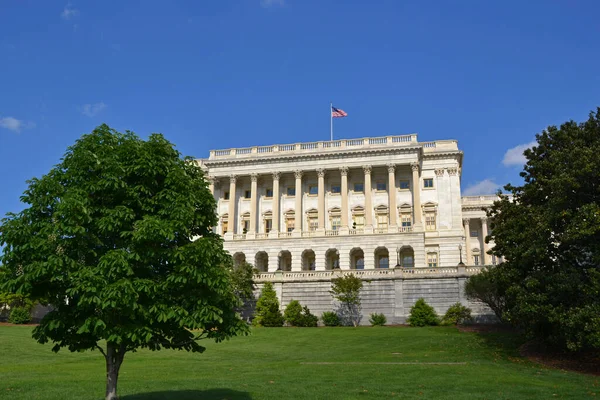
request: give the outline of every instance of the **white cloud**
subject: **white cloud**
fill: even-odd
[[[502,162],[506,167],[513,166],[522,166],[526,163],[526,159],[523,153],[526,149],[530,148],[536,145],[538,143],[535,141],[528,143],[519,145],[510,149],[506,151]]]
[[[21,120],[17,119],[13,117],[3,117],[5,118],[0,117],[0,128],[4,128],[18,133],[23,129],[35,128],[35,123]]]
[[[107,107],[105,103],[101,102],[93,104],[84,104],[81,108],[81,113],[86,116],[90,117],[94,117],[95,116]]]
[[[79,11],[77,9],[73,8],[71,4],[69,2],[64,8],[61,14],[61,17],[65,20],[69,20],[79,15]]]
[[[285,4],[285,0],[261,0],[261,6],[266,8],[274,6],[284,6]]]
[[[490,179],[483,179],[485,180],[470,185],[464,190],[462,194],[467,196],[482,195],[486,195],[495,194],[501,186]]]

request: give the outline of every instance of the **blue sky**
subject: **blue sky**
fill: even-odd
[[[340,0],[100,1],[4,0],[0,4],[0,215],[23,208],[19,201],[27,179],[46,173],[80,135],[105,122],[119,130],[132,130],[144,138],[151,132],[162,132],[183,154],[205,158],[209,149],[329,139],[329,100],[350,115],[334,122],[337,139],[418,132],[420,140],[457,139],[465,155],[462,180],[464,193],[493,192],[500,184],[519,182],[520,153],[544,127],[571,119],[584,120],[592,109],[600,105],[599,1],[462,1]]]

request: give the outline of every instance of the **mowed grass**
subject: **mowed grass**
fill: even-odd
[[[582,399],[600,396],[597,377],[545,368],[519,357],[516,350],[519,340],[515,335],[503,333],[485,334],[465,333],[451,327],[421,328],[393,327],[361,328],[255,328],[251,335],[216,344],[206,341],[207,351],[202,354],[173,351],[142,351],[127,354],[120,373],[119,392],[123,400],[260,399],[454,399]],[[104,360],[100,352],[71,353],[63,349],[57,354],[51,352],[51,346],[37,344],[30,336],[32,327],[0,326],[0,399],[78,399],[103,399],[105,380]]]

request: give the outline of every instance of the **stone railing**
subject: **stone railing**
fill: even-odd
[[[303,238],[340,236],[353,235],[388,234],[409,234],[415,232],[412,227],[389,227],[385,228],[375,228],[371,231],[367,231],[363,229],[335,230],[326,230],[302,231],[298,236]],[[247,234],[237,234],[233,235],[233,240],[237,241],[242,240],[263,240],[278,239],[296,237],[292,232],[280,232],[269,234],[265,233]]]
[[[299,281],[323,280],[327,281],[335,278],[352,274],[365,280],[392,279],[417,279],[431,277],[461,277],[473,275],[479,273],[483,267],[479,266],[471,266],[467,267],[412,268],[369,269],[363,270],[340,270],[342,269],[319,271],[287,271],[265,272],[253,275],[255,283],[270,282]]]
[[[332,141],[325,141],[263,146],[258,146],[217,150],[211,150],[209,160],[232,158],[261,157],[271,154],[299,154],[318,151],[338,151],[341,149],[353,149],[379,147],[383,147],[387,148],[391,146],[400,147],[419,144],[415,133],[406,135],[387,136],[367,138],[351,139],[344,139]],[[440,149],[445,150],[447,149],[458,150],[457,142],[453,140],[442,140],[440,141],[423,143],[424,151],[435,151]]]

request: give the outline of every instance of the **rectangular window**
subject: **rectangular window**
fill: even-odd
[[[318,193],[318,186],[314,185],[310,185],[312,186],[309,186],[309,194],[312,195],[317,195]]]
[[[244,234],[248,232],[250,228],[250,222],[249,220],[245,220],[243,221],[242,222],[243,228],[243,232]]]
[[[340,229],[341,225],[341,216],[332,216],[331,219],[331,229],[335,231],[337,231]]]
[[[408,180],[400,180],[399,185],[401,190],[409,190],[410,188],[410,184]]]
[[[436,229],[436,216],[435,212],[426,212],[426,230],[429,231],[435,231]]]
[[[227,192],[224,192],[224,200],[229,200],[230,196],[230,195],[229,191],[225,191]]]
[[[401,217],[401,226],[402,232],[408,232],[412,230],[412,215],[410,214],[402,214]]]
[[[272,229],[272,219],[265,219],[264,224],[265,222],[265,233],[269,233]]]
[[[470,232],[470,236],[473,237],[478,237],[478,230],[471,230]]]
[[[360,230],[364,229],[364,215],[362,214],[358,214],[353,217],[353,228],[356,229],[360,229]]]
[[[222,221],[222,234],[224,234],[228,232],[228,221]]]
[[[433,188],[433,178],[426,178],[423,180],[424,184],[424,188]]]
[[[288,217],[286,220],[286,226],[287,232],[292,232],[294,229],[295,222],[295,218],[291,217],[292,218]]]
[[[295,187],[288,187],[287,190],[287,196],[295,196]]]
[[[438,266],[437,253],[428,253],[427,255],[427,259],[428,267],[431,268],[435,268]]]
[[[251,197],[251,191],[249,190],[245,190],[244,193],[244,198],[246,199],[250,199]]]
[[[377,182],[376,185],[376,190],[379,191],[386,191],[387,186],[385,182]]]
[[[316,231],[318,228],[318,217],[316,216],[312,216],[312,215],[308,217],[309,229],[311,231]]]
[[[478,266],[479,264],[480,256],[478,255],[474,255],[473,258],[474,265]]]
[[[354,186],[354,192],[355,192],[359,193],[364,192],[364,187],[363,183],[355,183]]]
[[[377,227],[380,229],[387,229],[388,225],[388,218],[387,214],[381,214],[377,215]]]
[[[334,184],[332,185],[331,186],[331,193],[337,194],[341,193],[341,186],[338,184]]]
[[[273,189],[269,188],[267,188],[266,191],[266,197],[268,198],[272,198],[273,196]]]

